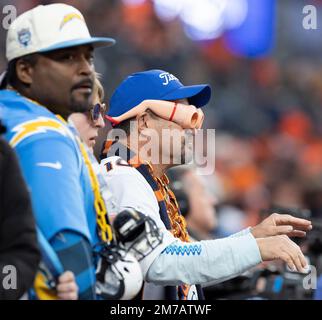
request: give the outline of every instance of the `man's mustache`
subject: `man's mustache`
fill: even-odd
[[[94,81],[92,79],[88,78],[89,79],[85,79],[79,82],[72,86],[71,91],[72,89],[72,91],[76,89],[85,87],[88,88],[93,89],[94,83]]]

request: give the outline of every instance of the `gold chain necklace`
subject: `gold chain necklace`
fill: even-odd
[[[79,138],[74,135],[78,144],[86,166],[88,170],[92,189],[94,194],[94,206],[96,213],[97,224],[99,228],[99,234],[103,242],[111,242],[113,238],[113,235],[111,227],[108,222],[106,206],[104,201],[101,195],[100,190],[99,183],[86,150],[83,144]],[[66,125],[67,125],[66,119],[57,114],[55,116]],[[36,101],[26,97],[24,98],[39,106],[45,107]],[[22,95],[11,86],[8,86],[7,89],[15,92],[19,95]]]
[[[186,223],[185,218],[181,215],[180,211],[175,195],[169,187],[169,180],[166,174],[163,174],[160,178],[155,176],[153,168],[150,162],[145,162],[148,168],[151,175],[158,185],[163,199],[165,203],[167,211],[168,216],[170,220],[171,226],[171,231],[174,237],[178,238],[185,242],[189,242],[189,236],[186,229]]]
[[[84,145],[80,140],[79,137],[75,136],[76,140],[78,144],[83,158],[89,174],[91,185],[93,191],[94,197],[94,206],[96,213],[96,217],[97,223],[99,230],[99,234],[103,242],[111,242],[113,238],[112,229],[108,222],[106,206],[101,194],[98,180],[95,173],[88,155]],[[65,120],[59,115],[55,116],[64,123],[67,124]]]
[[[186,229],[186,223],[185,218],[181,215],[179,207],[175,196],[173,192],[169,187],[169,180],[166,174],[163,174],[160,178],[155,176],[153,168],[150,162],[145,162],[148,168],[151,175],[158,185],[162,197],[165,202],[166,207],[168,216],[170,220],[171,226],[171,231],[174,237],[179,239],[185,242],[190,242],[188,233]],[[185,284],[181,284],[178,288],[178,294],[180,299],[186,300],[190,289],[190,285]]]

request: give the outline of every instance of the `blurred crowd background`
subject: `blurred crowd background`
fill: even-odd
[[[177,75],[184,84],[210,83],[213,89],[213,97],[206,109],[206,128],[216,128],[216,170],[210,185],[218,200],[218,221],[225,235],[257,222],[261,210],[274,206],[309,209],[314,217],[322,217],[322,27],[322,1],[286,0],[82,0],[69,1],[59,1],[75,6],[84,14],[92,34],[112,36],[117,40],[117,45],[109,49],[96,51],[96,70],[102,74],[107,100],[120,81],[130,73],[153,68],[163,69]],[[303,7],[309,3],[317,8],[317,30],[306,30],[303,26]],[[39,4],[45,4],[57,1],[6,1],[0,0],[1,7],[8,4],[15,5],[19,14]],[[5,69],[5,31],[2,27],[0,31],[1,38],[0,71]]]

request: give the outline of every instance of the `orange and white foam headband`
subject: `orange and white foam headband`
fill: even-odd
[[[159,100],[145,100],[130,110],[123,114],[119,116],[115,117],[105,116],[113,125],[117,125],[123,121],[139,115],[148,109],[149,109],[154,113],[165,120],[172,121],[176,123],[185,129],[200,129],[202,126],[204,118],[204,114],[202,110],[192,105],[187,105],[179,103],[167,101]]]

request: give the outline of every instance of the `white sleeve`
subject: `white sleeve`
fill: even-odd
[[[136,169],[126,165],[126,161],[123,166],[114,165],[112,170],[108,171],[106,174],[106,181],[109,189],[113,195],[118,206],[119,212],[127,208],[132,208],[152,218],[158,227],[160,232],[163,236],[163,242],[146,257],[140,261],[141,268],[144,276],[146,275],[147,271],[154,260],[167,246],[177,240],[170,231],[167,230],[159,215],[159,206],[152,189],[143,176]],[[111,158],[105,159],[101,162],[101,166],[104,166],[107,162],[115,164],[116,160],[121,159],[118,157],[109,157]],[[105,167],[103,171],[107,172]]]
[[[231,238],[238,237],[249,234],[251,231],[251,227],[249,227],[247,228],[242,230],[229,236]]]
[[[147,281],[162,285],[178,285],[183,283],[190,284],[205,284],[210,282],[213,284],[227,280],[245,272],[247,270],[262,262],[261,257],[257,243],[251,232],[247,234],[239,237],[227,238],[215,240],[208,240],[190,243],[185,243],[178,240],[166,248],[153,263],[149,269],[146,277]]]
[[[113,194],[118,205],[120,211],[127,208],[132,208],[145,214],[151,217],[155,222],[163,236],[163,242],[153,252],[143,259],[140,262],[144,277],[147,281],[163,285],[177,285],[182,283],[193,284],[206,283],[212,281],[223,281],[242,273],[261,262],[260,252],[255,239],[250,232],[245,232],[244,235],[216,240],[212,240],[189,243],[184,243],[173,236],[166,228],[159,215],[159,207],[153,191],[142,175],[135,169],[128,166],[124,162],[124,166],[113,166],[113,169],[108,172],[106,176],[108,187]],[[113,163],[113,158],[119,159],[119,157],[112,157],[107,160]]]

